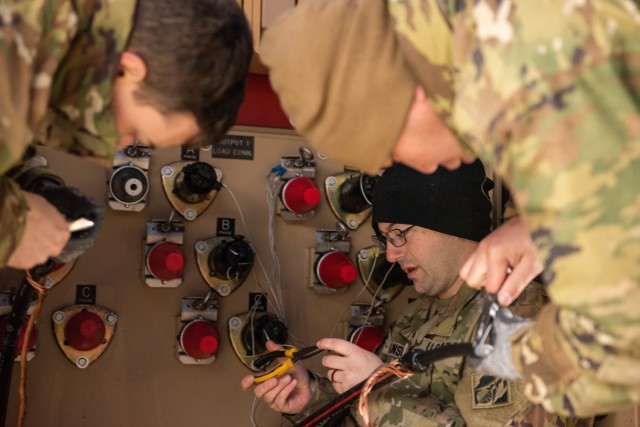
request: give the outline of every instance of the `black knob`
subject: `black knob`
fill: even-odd
[[[217,177],[214,168],[207,163],[201,162],[197,162],[188,165],[183,168],[184,178],[184,183],[188,191],[194,194],[206,194],[212,191],[216,187],[217,181]]]
[[[243,236],[235,236],[232,240],[224,241],[214,248],[209,257],[208,261],[209,267],[217,277],[230,280],[238,279],[244,277],[248,272],[253,264],[254,252],[251,246],[243,240]]]
[[[218,182],[215,170],[210,164],[202,162],[195,162],[183,167],[181,171],[176,178],[174,185],[174,193],[182,200],[188,203],[198,203],[206,199],[211,191],[215,189],[218,190],[223,186]]]
[[[268,314],[264,314],[257,319],[248,321],[242,332],[242,339],[244,347],[247,349],[249,355],[255,355],[260,354],[266,351],[266,342],[270,340],[280,344],[284,344],[288,336],[287,326],[274,316]]]
[[[372,193],[378,176],[360,175],[347,179],[342,186],[339,196],[339,203],[341,208],[345,211],[351,213],[358,213],[363,211],[371,206]]]
[[[147,195],[149,187],[148,177],[142,169],[133,165],[125,165],[114,170],[109,181],[109,190],[113,198],[117,201],[123,204],[133,204],[141,202]]]

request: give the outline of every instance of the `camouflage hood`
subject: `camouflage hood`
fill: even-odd
[[[336,161],[361,168],[370,173],[377,173],[378,167],[388,157],[401,131],[414,94],[415,81],[404,63],[384,0],[316,0],[302,2],[271,25],[265,33],[260,46],[261,60],[267,65],[272,86],[279,96],[282,105],[297,130],[318,150]]]
[[[106,2],[79,2],[77,32],[54,77],[50,105],[47,144],[62,147],[73,153],[101,157],[108,157],[112,155],[117,144],[117,134],[113,116],[110,108],[112,84],[118,70],[119,57],[127,44],[132,27],[136,0],[118,0]]]
[[[435,109],[448,124],[452,108],[455,93],[454,78],[455,73],[453,39],[453,21],[456,10],[448,6],[447,0],[407,0],[402,2],[388,2],[388,10],[394,21],[395,30],[398,36],[398,42],[408,67],[415,81],[422,86]]]
[[[337,161],[374,173],[389,156],[401,132],[414,95],[415,85],[422,85],[434,107],[446,121],[452,109],[453,79],[452,32],[447,19],[434,0],[402,2],[402,8],[382,0],[315,0],[300,3],[297,7],[284,14],[265,32],[260,49],[261,59],[269,69],[270,80],[294,126],[316,149]],[[412,3],[430,10],[429,16],[417,18],[411,14]]]
[[[117,135],[110,107],[112,82],[116,74],[119,55],[126,46],[132,26],[136,0],[91,1],[87,0],[34,0],[26,1],[3,2],[0,6],[0,24],[3,34],[0,41],[0,150],[0,268],[4,265],[22,236],[28,207],[17,184],[6,175],[11,168],[20,164],[27,148],[35,142],[64,148],[76,154],[109,157],[115,150]]]
[[[1,39],[0,68],[12,71],[0,77],[3,93],[11,93],[0,101],[0,115],[10,124],[0,129],[0,173],[4,173],[19,161],[27,146],[34,142],[63,147],[72,152],[85,155],[108,156],[115,150],[116,134],[113,118],[109,107],[112,82],[117,70],[118,58],[125,47],[132,27],[136,0],[118,0],[106,2],[81,0],[55,2],[40,0],[25,2],[13,2],[4,6],[1,21],[5,33],[14,34]]]

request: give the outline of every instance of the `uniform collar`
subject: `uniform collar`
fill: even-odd
[[[460,318],[461,311],[478,295],[479,291],[468,287],[464,282],[457,294],[449,298],[443,300],[432,297],[422,297],[431,299],[428,309],[429,313],[428,317],[424,323],[416,329],[416,325],[412,321],[398,332],[409,341],[413,342],[422,339],[426,334],[444,337],[451,337]],[[415,320],[422,322],[422,319]]]

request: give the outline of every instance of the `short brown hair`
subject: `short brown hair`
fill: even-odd
[[[235,0],[138,0],[134,25],[127,49],[141,57],[147,66],[147,75],[135,98],[150,105],[164,114],[188,112],[193,114],[203,134],[196,138],[199,145],[210,144],[222,138],[227,130],[233,125],[243,99],[247,73],[253,50],[251,34],[245,15]]]

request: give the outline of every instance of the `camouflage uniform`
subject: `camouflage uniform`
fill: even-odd
[[[542,408],[527,401],[523,394],[523,384],[477,374],[465,367],[464,358],[458,357],[441,360],[433,364],[427,372],[413,375],[408,379],[383,388],[369,396],[369,411],[372,423],[377,426],[501,426],[509,425],[564,426],[592,426],[592,420],[565,419],[545,412]],[[411,347],[429,350],[448,344],[471,341],[483,306],[479,298],[479,292],[464,285],[455,296],[445,299],[422,296],[411,304],[394,325],[378,354],[386,364],[401,356]],[[514,303],[513,311],[529,318],[539,311],[546,299],[541,285],[532,283]],[[306,409],[294,418],[299,420],[335,396],[328,380],[316,377],[319,385]],[[351,413],[356,416],[355,404]],[[348,419],[345,424],[354,422]]]
[[[545,278],[553,304],[544,308],[536,325],[514,338],[513,361],[525,378],[527,397],[556,413],[585,415],[614,410],[640,401],[640,200],[640,9],[637,0],[484,0],[466,3],[452,0],[388,0],[408,63],[443,117],[461,140],[504,178],[526,220],[545,266]]]
[[[36,142],[62,148],[72,153],[102,157],[109,157],[115,150],[117,135],[110,107],[111,88],[117,69],[119,55],[125,48],[133,23],[136,0],[89,1],[85,0],[42,0],[20,1],[0,0],[0,267],[4,266],[22,235],[26,205],[19,188],[7,175],[8,170],[19,164],[27,147]]]

